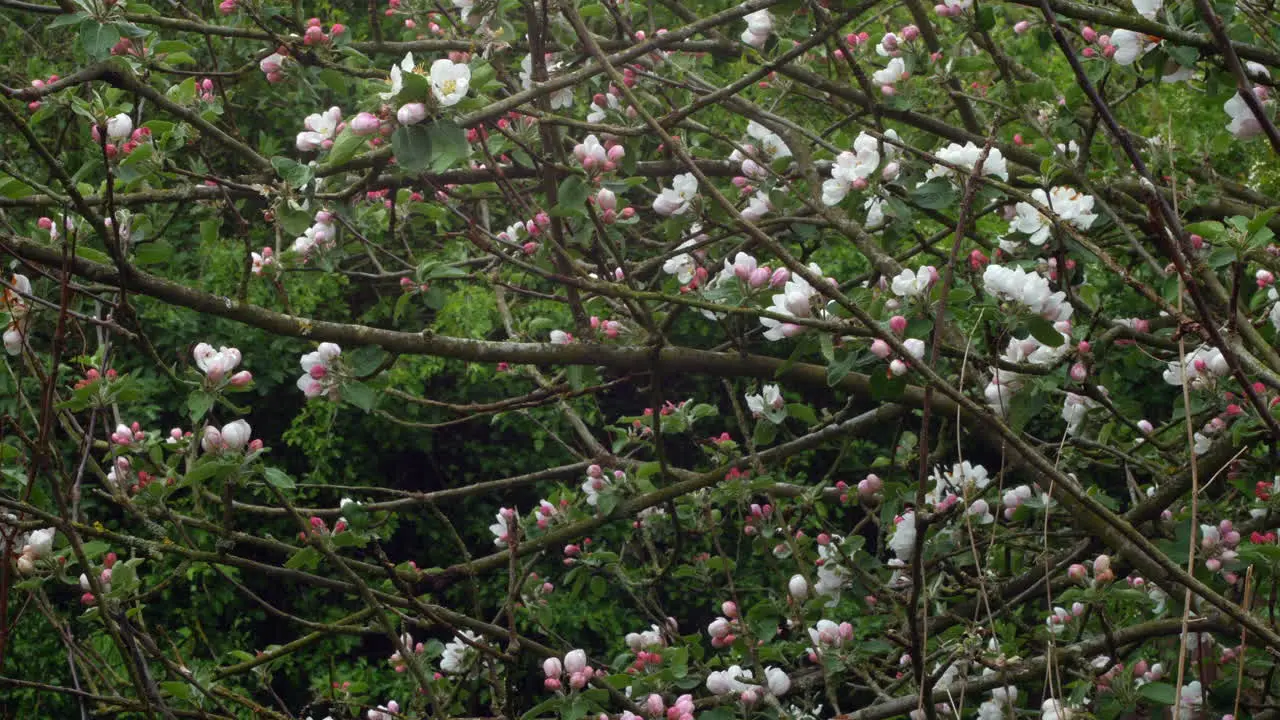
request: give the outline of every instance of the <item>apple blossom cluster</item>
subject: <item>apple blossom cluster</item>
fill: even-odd
[[[791,680],[784,670],[776,667],[766,667],[764,671],[764,685],[754,684],[754,673],[737,665],[733,665],[725,670],[711,672],[707,677],[706,686],[709,691],[718,696],[735,695],[743,705],[750,706],[760,701],[765,693],[776,698],[785,695],[791,689]]]
[[[747,192],[749,181],[760,181],[770,176],[766,166],[771,166],[775,161],[792,157],[792,151],[782,138],[767,127],[753,120],[748,122],[747,131],[750,141],[742,145],[741,149],[735,148],[728,158],[730,162],[739,163],[743,180],[734,179],[734,184]],[[759,161],[763,161],[766,165],[761,165]]]
[[[597,136],[593,134],[586,136],[582,142],[575,145],[572,152],[589,176],[593,176],[614,171],[626,153],[624,147],[614,139],[607,139],[605,143],[601,144]]]
[[[613,488],[615,483],[620,485],[626,481],[626,474],[620,470],[613,470],[611,479],[597,464],[591,464],[587,470],[587,476],[581,487],[582,491],[586,494],[586,503],[594,508],[599,506],[601,494]]]
[[[369,710],[366,715],[367,720],[397,720],[402,717],[400,713],[402,707],[394,699],[384,705],[380,705],[375,709]]]
[[[514,534],[518,528],[516,510],[504,507],[500,509],[496,516],[496,522],[490,525],[488,529],[494,536],[494,544],[499,547],[505,547],[511,544]]]
[[[411,52],[390,69],[389,89],[378,96],[384,101],[408,99],[400,104],[395,113],[398,123],[406,126],[418,124],[427,118],[429,111],[425,96],[416,88],[418,83],[424,83],[433,103],[441,107],[450,107],[460,103],[470,89],[471,69],[465,62],[457,62],[448,58],[440,58],[434,61],[428,69],[416,63]]]
[[[685,173],[673,177],[671,188],[663,188],[654,200],[652,206],[654,211],[663,216],[682,215],[689,210],[693,201],[697,196],[699,187],[697,178],[691,173]]]
[[[27,276],[15,273],[0,291],[0,298],[4,302],[0,306],[9,316],[3,335],[3,342],[6,352],[10,355],[17,355],[21,353],[26,329],[29,323],[30,306],[27,298],[32,295],[32,284]]]
[[[574,101],[573,88],[567,87],[555,91],[550,96],[550,104],[552,111],[571,107]],[[529,90],[534,87],[533,71],[533,55],[526,55],[522,61],[519,75],[523,90]],[[545,53],[544,60],[548,77],[550,77],[562,68],[562,63],[555,61],[552,53]]]
[[[201,440],[201,447],[207,453],[239,452],[250,446],[251,435],[252,431],[250,426],[243,418],[223,425],[220,429],[210,425],[204,428]]]
[[[312,352],[303,355],[300,362],[304,374],[298,378],[297,386],[308,399],[326,396],[330,399],[336,399],[343,375],[340,357],[341,347],[331,342],[323,342]]]
[[[853,572],[850,566],[854,555],[859,548],[860,544],[848,541],[844,536],[823,534],[816,536],[818,557],[815,561],[817,580],[812,587],[814,592],[829,599],[825,606],[833,607],[838,603],[842,590],[850,584],[853,578]],[[802,600],[794,590],[800,589],[795,582],[798,577],[804,584],[801,594],[807,595],[808,585],[802,576],[795,575],[789,584],[789,592],[792,597]]]
[[[1003,686],[991,689],[989,698],[979,705],[977,712],[977,720],[1003,720],[1015,711],[1014,705],[1018,696],[1018,689],[1014,686]],[[983,677],[994,675],[998,672],[990,667],[983,669]]]
[[[1213,386],[1216,379],[1230,375],[1230,366],[1220,349],[1203,344],[1186,356],[1184,361],[1176,360],[1170,361],[1162,376],[1167,384],[1178,387],[1188,383],[1192,389],[1207,389]]]
[[[853,150],[840,153],[831,167],[831,177],[822,184],[822,200],[825,205],[832,206],[837,205],[852,191],[860,191],[869,187],[868,179],[880,169],[883,147],[883,157],[887,162],[881,174],[885,182],[892,182],[898,176],[899,166],[894,160],[898,151],[895,145],[862,132],[854,139]],[[896,131],[890,129],[885,132],[886,138],[895,142],[899,140]],[[902,62],[897,58],[893,62]]]
[[[777,411],[785,408],[785,401],[778,386],[774,384],[767,384],[762,387],[762,394],[746,394],[744,398],[748,409],[756,418],[764,417],[769,410]]]
[[[1010,268],[992,263],[985,270],[983,276],[984,289],[989,293],[1000,298],[1018,302],[1051,322],[1062,323],[1070,320],[1074,309],[1067,301],[1065,292],[1061,291],[1053,292],[1045,278],[1034,272],[1029,272],[1020,268]]]
[[[22,548],[16,562],[17,568],[22,575],[30,575],[35,571],[36,563],[50,556],[52,552],[56,531],[54,527],[31,531],[22,543],[14,543]],[[7,549],[0,539],[0,551],[7,553]]]
[[[802,276],[794,275],[787,279],[781,292],[772,296],[772,305],[769,309],[773,313],[794,318],[821,318],[825,316],[825,310],[814,308],[815,301],[821,298],[820,291],[811,286]],[[767,340],[778,341],[805,333],[809,328],[805,326],[768,317],[760,317],[760,324],[766,328],[764,336]],[[817,276],[824,277],[821,268],[815,263],[810,263],[808,269]],[[833,287],[836,283],[831,278],[825,278]]]
[[[545,677],[544,686],[547,690],[559,691],[563,689],[562,679],[567,676],[568,686],[574,690],[580,690],[584,688],[596,677],[603,677],[607,672],[602,668],[598,669],[590,666],[585,651],[578,648],[565,654],[563,660],[553,657],[547,658],[542,665]]]
[[[1092,213],[1094,198],[1065,186],[1055,186],[1047,194],[1040,187],[1032,191],[1031,196],[1039,205],[1047,207],[1059,221],[1067,223],[1081,230],[1089,230],[1098,216]],[[1051,218],[1029,203],[1019,202],[1015,205],[1016,218],[1010,223],[1009,231],[1027,235],[1028,242],[1035,246],[1042,246],[1049,237],[1053,224]],[[1001,247],[1007,251],[1015,249],[1002,240]]]
[[[484,644],[481,636],[470,631],[463,630],[458,633],[451,642],[445,644],[440,663],[441,672],[450,675],[460,675],[469,672],[476,664],[472,662],[480,654],[476,647]]]
[[[252,374],[246,370],[230,374],[241,362],[242,356],[238,349],[224,346],[215,351],[211,345],[204,343],[198,343],[193,350],[194,358],[198,368],[204,374],[209,386],[219,386],[224,382],[234,387],[244,387],[252,381]]]
[[[109,553],[105,556],[102,569],[96,573],[98,583],[103,593],[110,593],[112,588],[113,568],[117,560],[115,553]],[[95,605],[97,601],[89,575],[83,572],[79,577],[79,585],[82,591],[81,603],[87,606]]]
[[[748,25],[739,38],[742,42],[758,49],[763,48],[774,28],[774,18],[766,8],[745,15],[743,19]]]
[[[1222,571],[1226,568],[1234,569],[1238,554],[1236,549],[1241,541],[1241,534],[1235,530],[1233,522],[1227,518],[1216,525],[1200,524],[1201,545],[1204,552],[1203,561],[1206,568],[1211,572],[1216,573]]]
[[[306,229],[303,235],[296,237],[290,250],[302,256],[304,261],[308,259],[318,250],[323,251],[331,248],[335,245],[337,238],[337,229],[334,223],[335,216],[331,211],[321,210],[314,215],[314,223]],[[267,256],[263,256],[263,264],[267,263]]]
[[[843,647],[853,639],[854,635],[853,626],[847,622],[838,623],[824,618],[817,621],[814,626],[808,629],[808,634],[812,645],[805,650],[811,662],[818,663],[820,658],[826,653]]]
[[[926,174],[926,180],[937,178],[956,178],[956,171],[953,167],[967,174],[971,174],[982,159],[981,175],[985,177],[996,177],[1006,182],[1009,176],[1007,162],[998,148],[992,147],[984,154],[984,148],[980,148],[971,141],[962,146],[956,143],[952,143],[936,152],[936,157],[947,164],[934,164]]]

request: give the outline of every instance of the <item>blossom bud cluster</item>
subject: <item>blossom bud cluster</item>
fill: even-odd
[[[559,658],[552,657],[545,660],[543,664],[543,669],[545,677],[544,687],[549,690],[558,691],[563,689],[566,680],[569,687],[574,690],[580,690],[587,686],[593,678],[607,674],[604,669],[595,669],[589,665],[585,651],[579,649],[575,649],[566,654],[561,662]]]

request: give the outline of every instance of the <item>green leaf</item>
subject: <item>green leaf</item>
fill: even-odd
[[[580,176],[570,175],[560,183],[557,194],[557,203],[551,214],[558,216],[585,215],[585,205],[589,192],[588,186]]]
[[[1008,400],[1009,406],[1009,426],[1019,433],[1026,425],[1045,405],[1047,400],[1045,394],[1037,392],[1020,392],[1015,394]]]
[[[211,244],[217,240],[219,236],[221,224],[221,219],[209,219],[200,222],[199,227],[201,241],[205,244]]]
[[[111,48],[121,39],[120,30],[113,24],[102,24],[90,18],[80,24],[80,39],[81,45],[85,52],[91,59],[100,60],[109,57]]]
[[[977,12],[977,23],[979,31],[987,32],[995,26],[995,15],[993,10],[990,5],[982,5]]]
[[[180,40],[161,40],[152,44],[150,48],[153,53],[158,55],[171,53],[184,52],[188,53],[193,51],[194,47],[188,43]]]
[[[1037,315],[1032,315],[1027,322],[1028,328],[1033,337],[1041,343],[1047,346],[1056,348],[1061,346],[1064,342],[1063,335],[1055,329],[1053,324],[1046,319]]]
[[[272,157],[271,162],[280,177],[292,187],[299,188],[306,186],[314,177],[314,171],[312,167],[284,157]]]
[[[791,403],[786,405],[787,414],[791,417],[796,419],[809,426],[813,426],[818,424],[818,419],[813,408],[805,404],[799,403]]]
[[[427,170],[431,165],[432,140],[430,131],[427,127],[420,125],[400,126],[392,135],[392,144],[397,164],[406,170],[416,172]]]
[[[238,462],[209,458],[197,465],[183,477],[187,483],[196,483],[211,479],[216,479],[228,476],[239,468]]]
[[[89,15],[84,12],[76,12],[71,14],[61,15],[53,20],[50,24],[46,26],[46,29],[53,29],[66,26],[78,24],[82,23]]]
[[[468,277],[469,273],[461,268],[449,265],[434,265],[423,274],[422,280],[439,279],[455,279]]]
[[[134,39],[144,38],[152,33],[131,23],[123,21],[116,21],[110,24],[115,26],[123,37]]]
[[[353,381],[342,384],[340,391],[342,399],[366,412],[370,412],[375,406],[377,402],[377,396],[374,390],[364,383]]]
[[[373,346],[365,346],[343,355],[351,371],[355,376],[362,377],[370,374],[376,370],[387,357],[387,353],[379,347]]]
[[[762,421],[756,423],[753,433],[753,442],[758,447],[762,447],[771,444],[776,436],[776,425],[770,422]]]
[[[173,256],[173,248],[166,242],[161,240],[140,244],[136,249],[134,254],[136,263],[140,265],[146,265],[167,264]]]
[[[321,553],[313,547],[307,547],[302,549],[293,555],[285,562],[284,567],[297,570],[312,570],[318,567],[322,557]]]
[[[442,120],[429,125],[427,129],[430,142],[430,165],[433,172],[441,172],[451,169],[460,161],[466,158],[470,150],[465,131],[460,127],[451,121]]]
[[[941,209],[946,208],[954,204],[958,196],[956,190],[950,181],[944,178],[934,178],[910,191],[909,196],[914,203],[923,208],[930,209]]]
[[[1139,690],[1139,694],[1144,698],[1154,703],[1171,706],[1177,702],[1177,697],[1178,693],[1172,684],[1160,682],[1146,683]]]
[[[268,467],[263,470],[263,476],[265,481],[270,485],[279,489],[293,489],[297,486],[292,478],[286,473],[276,468]]]
[[[15,178],[7,176],[0,176],[0,196],[11,199],[19,199],[34,194],[35,190],[25,183]]]
[[[895,400],[901,397],[907,384],[905,376],[897,377],[881,370],[870,373],[869,382],[872,398],[879,401],[888,401]]]
[[[194,423],[198,424],[207,413],[214,406],[215,398],[212,394],[202,391],[195,391],[188,397],[187,402],[188,413]]]
[[[1203,221],[1190,224],[1185,227],[1186,232],[1190,234],[1197,234],[1211,241],[1215,240],[1221,236],[1225,231],[1225,227],[1221,222],[1215,221]]]
[[[332,166],[344,163],[356,154],[367,143],[367,138],[355,134],[348,128],[339,134],[330,150],[328,158],[328,165]]]

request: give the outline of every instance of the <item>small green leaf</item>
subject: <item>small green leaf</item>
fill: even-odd
[[[453,122],[446,120],[442,120],[429,125],[427,129],[430,142],[430,167],[433,172],[441,172],[451,169],[460,161],[466,158],[470,150],[465,131]]]
[[[286,473],[276,468],[267,467],[263,471],[263,476],[265,481],[270,485],[279,489],[292,489],[296,487],[294,480]]]
[[[215,401],[214,396],[203,391],[195,391],[188,398],[187,403],[188,413],[194,423],[198,424],[212,407]]]
[[[300,550],[289,558],[283,566],[289,569],[302,570],[313,570],[318,566],[322,558],[321,552],[311,547],[307,547]]]
[[[314,171],[312,167],[284,157],[273,157],[270,161],[281,178],[285,180],[291,187],[300,188],[305,186],[314,178]]]
[[[17,199],[33,195],[35,190],[25,183],[15,178],[6,176],[0,176],[0,196],[11,199]]]
[[[791,403],[786,405],[787,414],[791,417],[796,419],[809,426],[818,425],[818,419],[814,410],[810,406],[800,403]]]
[[[112,48],[121,38],[120,30],[113,24],[101,24],[89,18],[80,24],[80,42],[85,52],[91,59],[98,60],[104,59],[109,56]]]
[[[139,245],[136,249],[134,254],[136,263],[140,265],[148,265],[167,264],[173,256],[173,248],[165,241],[154,241]]]
[[[993,10],[990,5],[984,5],[979,8],[977,15],[977,19],[978,29],[983,32],[990,31],[995,25],[995,15]]]
[[[367,142],[367,138],[355,134],[348,128],[339,134],[330,150],[327,161],[330,166],[342,164],[355,155]]]
[[[776,425],[770,422],[761,421],[756,423],[753,433],[753,442],[758,447],[762,447],[771,444],[776,436]]]
[[[89,17],[87,13],[83,12],[76,12],[71,14],[61,15],[53,20],[45,29],[52,29],[72,25],[79,24],[83,22]]]
[[[955,203],[958,195],[952,183],[944,178],[934,178],[909,192],[910,199],[917,205],[926,209],[941,209],[949,207]]]
[[[558,216],[585,215],[585,205],[589,192],[589,188],[580,176],[570,175],[561,182],[558,189],[556,206],[551,213]]]
[[[1051,322],[1041,316],[1035,315],[1029,318],[1027,322],[1028,328],[1032,336],[1041,343],[1047,346],[1056,348],[1061,346],[1064,342],[1064,336],[1054,326]]]
[[[1145,683],[1139,690],[1139,694],[1144,698],[1155,703],[1165,705],[1173,705],[1177,700],[1177,692],[1173,685],[1161,682]]]
[[[425,170],[430,167],[432,146],[431,135],[428,129],[420,124],[419,125],[402,126],[393,133],[392,144],[397,164],[406,170],[416,172]]]
[[[340,392],[343,400],[367,412],[371,411],[377,403],[377,396],[374,390],[364,383],[353,381],[342,384]]]

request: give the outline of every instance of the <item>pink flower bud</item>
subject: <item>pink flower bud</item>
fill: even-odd
[[[1023,20],[1016,23],[1015,24],[1013,29],[1016,34],[1023,34],[1027,32],[1031,25],[1030,21]]]
[[[237,387],[244,387],[252,382],[253,377],[250,371],[244,370],[234,374],[229,380],[230,385]]]
[[[350,126],[353,133],[360,136],[365,136],[377,133],[381,125],[381,120],[376,116],[368,112],[361,112],[351,121]]]
[[[1151,422],[1145,419],[1141,419],[1137,424],[1138,429],[1145,434],[1150,434],[1153,432],[1154,428]]]
[[[1090,26],[1086,26],[1082,29],[1081,33],[1086,42],[1093,42],[1098,38],[1098,33]]]
[[[1070,378],[1075,382],[1083,382],[1088,376],[1088,371],[1084,364],[1077,362],[1072,365],[1070,369]]]
[[[617,203],[616,196],[613,192],[606,188],[601,188],[596,195],[596,204],[603,210],[615,210]]]
[[[886,359],[891,355],[892,351],[887,342],[878,338],[872,342],[870,350],[871,350],[872,354],[881,359]]]
[[[764,287],[769,283],[771,276],[771,270],[766,266],[761,266],[750,272],[748,279],[748,283],[750,287],[757,289]]]
[[[736,619],[738,616],[738,608],[735,602],[731,601],[726,601],[722,603],[721,609],[723,614],[730,619]]]
[[[891,318],[889,324],[892,331],[898,335],[902,335],[905,331],[907,326],[907,322],[906,318],[900,315],[896,315]]]

